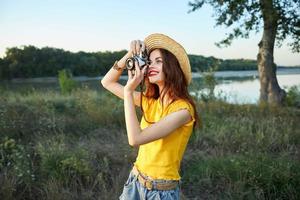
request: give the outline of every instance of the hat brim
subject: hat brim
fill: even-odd
[[[153,34],[152,34],[145,38],[144,42],[146,47],[147,51],[150,52],[155,49],[159,49],[159,48],[167,50],[173,54],[177,59],[184,74],[187,84],[190,84],[192,77],[191,72],[191,68],[188,56],[185,50],[181,45],[171,38],[163,34],[157,33]]]

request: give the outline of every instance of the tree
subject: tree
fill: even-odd
[[[276,39],[276,45],[281,46],[284,40],[289,37],[292,42],[289,44],[293,52],[300,52],[300,0],[196,0],[188,3],[191,8],[189,12],[193,12],[201,8],[205,3],[213,7],[216,19],[216,25],[224,25],[227,27],[233,27],[232,32],[228,34],[226,38],[219,42],[217,46],[229,46],[235,38],[248,38],[251,31],[259,32],[263,28],[262,40],[258,43],[259,49],[257,57],[258,68],[260,80],[260,101],[278,105],[282,104],[286,93],[279,85],[276,76],[276,66],[274,62],[273,56],[275,41]]]

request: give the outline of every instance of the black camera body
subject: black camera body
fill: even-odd
[[[141,69],[147,65],[149,64],[149,59],[146,51],[147,50],[143,51],[138,55],[134,55],[134,56],[127,59],[126,62],[126,66],[127,70],[131,70],[129,71],[135,70],[136,64],[135,62],[137,62],[139,67],[141,68],[139,69]]]

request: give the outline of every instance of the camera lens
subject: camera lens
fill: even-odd
[[[135,67],[134,58],[128,58],[126,61],[126,68],[129,70],[133,70]]]

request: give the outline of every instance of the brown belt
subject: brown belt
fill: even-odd
[[[180,181],[175,181],[175,180],[163,182],[157,182],[157,180],[153,179],[146,178],[143,174],[141,174],[135,166],[134,166],[132,170],[133,174],[138,177],[137,178],[141,185],[142,185],[149,190],[154,190],[152,189],[159,190],[172,190],[176,188],[178,186],[179,182]]]

